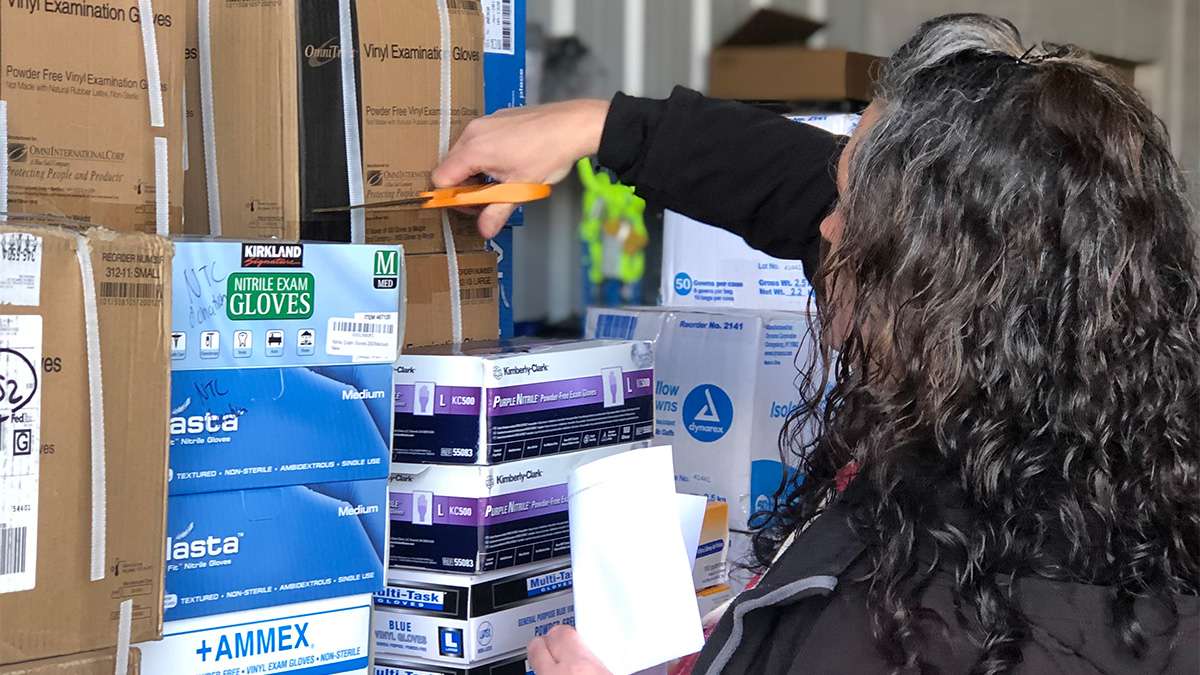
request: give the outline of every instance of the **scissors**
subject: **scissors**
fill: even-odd
[[[492,204],[522,204],[547,198],[551,193],[551,186],[547,184],[531,183],[492,183],[444,188],[422,192],[411,198],[374,202],[352,205],[314,209],[312,213],[331,213],[362,209],[406,206],[427,209],[484,206]]]

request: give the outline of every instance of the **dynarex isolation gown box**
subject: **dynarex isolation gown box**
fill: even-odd
[[[799,403],[799,367],[806,367],[816,346],[813,319],[809,314],[777,311],[701,311],[665,308],[588,309],[586,336],[647,339],[655,342],[655,441],[672,445],[679,491],[707,496],[710,500],[729,502],[729,528],[745,529],[754,512],[769,509],[786,470],[779,449],[779,433],[785,421]]]
[[[348,673],[364,675],[370,672],[369,646],[369,628],[371,620],[371,596],[360,594],[328,599],[282,605],[205,617],[165,622],[162,640],[137,644],[142,654],[142,672],[149,674],[172,674],[233,673],[249,675],[255,673]]]
[[[170,492],[180,494],[323,482],[386,478],[391,435],[391,369],[402,328],[403,255],[399,247],[183,240],[176,244],[173,294]]]
[[[569,562],[560,561],[554,564],[526,567],[519,571],[502,571],[473,576],[429,572],[393,571],[389,573],[389,586],[373,596],[375,609],[372,628],[375,655],[382,660],[413,658],[458,665],[468,665],[521,650],[535,637],[544,636],[554,625],[574,623],[571,567]]]
[[[653,351],[645,341],[520,341],[512,343],[448,346],[419,349],[403,355],[395,362],[392,460],[396,463],[431,462],[462,464],[490,464],[650,439],[653,432]]]
[[[383,586],[384,548],[387,526],[386,479],[177,495],[168,498],[165,618],[169,621],[380,590]]]
[[[644,441],[532,458],[494,466],[474,466],[423,464],[394,464],[389,482],[390,567],[426,569],[472,573],[510,568],[570,555],[567,482],[571,471],[582,464],[648,444]]]

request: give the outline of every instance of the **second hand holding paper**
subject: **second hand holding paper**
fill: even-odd
[[[671,447],[662,446],[635,450],[604,458],[577,468],[569,478],[570,531],[577,630],[586,645],[614,675],[629,675],[698,651],[703,645],[703,634],[691,573],[704,503],[702,499],[676,496]],[[685,538],[680,523],[697,531]],[[688,554],[686,539],[691,541],[692,556]]]

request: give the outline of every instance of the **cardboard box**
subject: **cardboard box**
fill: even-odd
[[[115,650],[100,650],[67,656],[0,666],[0,675],[113,675],[117,666]],[[141,675],[141,655],[137,648],[129,648],[126,675]]]
[[[369,655],[370,596],[361,594],[169,622],[165,626],[162,641],[142,644],[144,670],[149,675],[220,673],[351,673],[366,675],[370,672]]]
[[[424,572],[389,572],[389,586],[374,595],[374,615],[372,625],[375,654],[383,660],[414,658],[465,666],[496,657],[522,651],[534,637],[545,635],[553,625],[574,623],[572,576],[569,561],[516,571],[504,571],[475,576]]]
[[[383,556],[387,522],[386,479],[170,496],[168,503],[166,619],[172,621],[339,596],[372,592],[383,587]]]
[[[750,309],[800,311],[815,310],[815,298],[801,261],[774,258],[752,248],[739,236],[720,228],[708,225],[671,211],[666,211],[664,217],[661,301],[666,306],[722,311],[726,309]]]
[[[396,356],[403,313],[404,250],[396,246],[232,241],[192,239],[176,242],[173,322],[171,337],[171,364],[173,370],[334,365],[356,363],[391,363]]]
[[[723,584],[727,581],[728,576],[726,563],[729,543],[729,511],[727,502],[708,502],[702,523],[693,574],[694,588],[698,591]]]
[[[591,461],[648,444],[644,443],[619,445],[521,460],[498,466],[464,466],[425,464],[394,464],[389,484],[389,567],[473,573],[504,569],[570,555],[567,480],[572,469]]]
[[[366,364],[322,367],[260,368],[175,372],[172,378],[172,400],[170,473],[170,495],[314,483],[387,478],[391,441],[391,365]]]
[[[881,57],[840,49],[808,49],[803,43],[824,24],[774,9],[760,9],[712,52],[710,59],[709,95],[719,98],[805,102],[869,102],[873,97],[874,79],[882,61]]]
[[[395,362],[392,462],[438,462],[458,464],[490,464],[650,439],[653,427],[653,354],[647,342],[522,341],[513,343],[487,343],[470,348],[447,346],[418,349],[403,355]]]
[[[727,310],[722,312],[662,308],[588,309],[586,336],[603,338],[626,337],[655,341],[655,442],[672,445],[678,491],[706,496],[712,501],[729,502],[729,525],[732,530],[746,529],[754,512],[771,508],[785,470],[780,458],[778,435],[787,417],[798,405],[797,364],[805,364],[815,344],[810,332],[811,316],[801,313]]]
[[[154,51],[161,92],[161,126],[153,127],[142,24],[137,2],[106,4],[31,1],[4,3],[0,8],[0,97],[7,102],[8,204],[9,212],[48,214],[126,231],[179,232],[182,226],[183,131],[182,122],[184,12],[184,0],[159,0],[153,4],[155,15],[148,22],[158,48]],[[166,190],[165,221],[159,224],[156,197],[160,189]],[[156,160],[156,142],[162,147]]]
[[[452,332],[448,258],[445,254],[415,255],[406,257],[407,288],[404,343],[407,348],[452,343]],[[457,257],[462,328],[464,341],[494,340],[498,337],[497,266],[497,255],[491,252],[462,253]]]
[[[157,638],[161,629],[164,518],[168,405],[167,338],[170,286],[171,243],[159,237],[91,229],[82,232],[49,227],[26,228],[10,224],[0,225],[0,375],[11,388],[0,410],[0,551],[0,663],[12,663],[115,647],[121,602],[132,601],[131,633],[137,641]],[[93,454],[93,418],[89,410],[102,404],[104,452]],[[95,370],[100,398],[92,399],[88,356],[88,334],[94,337]],[[85,292],[80,271],[81,259],[90,264],[94,294]],[[85,309],[94,303],[95,330],[85,328]],[[103,499],[93,500],[93,485],[103,485]]]
[[[338,3],[290,0],[267,3],[215,0],[196,22],[209,27],[210,48],[196,40],[199,77],[189,81],[193,105],[200,104],[201,130],[212,129],[205,137],[205,193],[187,197],[220,202],[219,227],[210,212],[208,232],[246,238],[350,240],[351,213],[314,214],[312,209],[351,204],[350,175],[358,176],[364,202],[410,197],[429,187],[429,174],[437,162],[442,60],[439,19],[435,0],[399,3],[388,0],[355,0],[351,4],[351,28],[355,36],[353,92],[360,105],[349,118],[343,114],[342,46]],[[478,2],[449,4],[450,112],[451,138],[456,138],[468,121],[483,114],[483,23]],[[394,210],[365,211],[367,242],[403,243],[411,254],[446,251],[440,211]],[[459,250],[483,248],[469,217],[453,214]],[[347,133],[358,141],[359,157],[348,160]],[[211,105],[205,106],[204,81],[211,78]]]
[[[499,658],[471,666],[457,667],[414,659],[377,659],[373,672],[374,675],[534,675],[532,667],[523,650],[514,655]]]

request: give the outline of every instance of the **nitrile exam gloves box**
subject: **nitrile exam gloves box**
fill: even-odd
[[[786,419],[798,404],[798,366],[806,365],[815,346],[811,315],[778,311],[702,311],[658,307],[625,309],[588,309],[586,334],[591,337],[648,339],[655,341],[655,441],[673,446],[677,483],[680,492],[705,495],[711,500],[730,502],[729,524],[732,529],[745,529],[754,511],[768,510],[785,471],[779,451],[779,433]]]
[[[400,356],[395,365],[393,406],[394,414],[392,461],[467,464],[489,464],[651,439],[653,432],[653,352],[645,341],[569,341],[449,346],[421,349]]]
[[[507,570],[472,576],[444,573],[406,571],[389,573],[389,587],[375,594],[372,633],[376,658],[387,663],[415,659],[459,665],[471,664],[523,650],[533,637],[544,636],[554,625],[574,623],[574,614],[571,567],[568,561],[526,567],[519,571]]]
[[[391,430],[390,408],[391,371],[402,329],[403,303],[403,254],[398,246],[296,243],[261,243],[184,239],[175,244],[173,296],[170,492],[176,494],[385,477]]]

